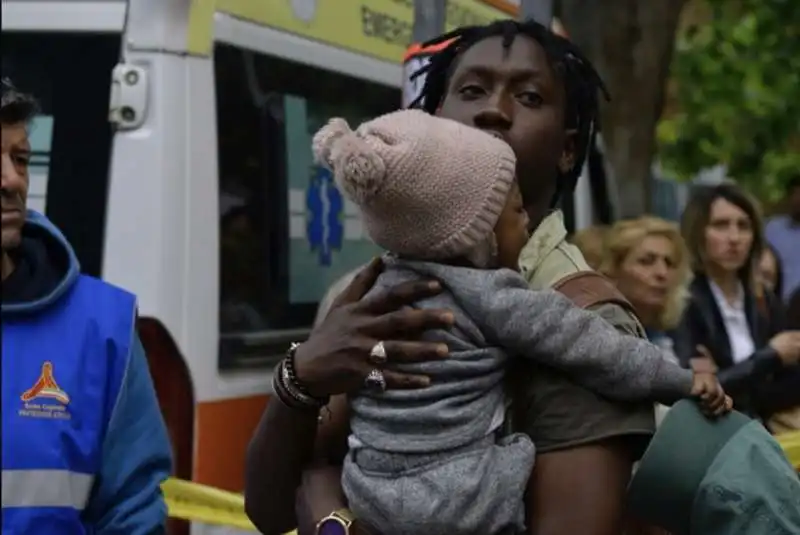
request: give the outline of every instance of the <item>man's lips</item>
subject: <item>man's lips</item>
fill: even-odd
[[[4,222],[8,220],[12,220],[22,218],[23,214],[23,211],[18,209],[2,209],[2,219]]]

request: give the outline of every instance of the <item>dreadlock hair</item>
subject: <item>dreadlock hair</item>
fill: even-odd
[[[8,78],[3,78],[0,82],[0,122],[4,125],[11,125],[21,123],[26,123],[32,120],[39,111],[39,106],[37,101],[32,95],[20,92]]]
[[[598,120],[598,92],[602,92],[605,98],[609,100],[608,92],[602,80],[588,59],[569,40],[557,35],[541,24],[532,20],[519,21],[506,19],[496,21],[487,25],[461,27],[424,43],[423,47],[438,45],[449,42],[447,46],[431,56],[430,61],[411,76],[412,80],[424,74],[426,78],[420,94],[410,107],[420,108],[432,114],[436,113],[445,98],[450,77],[460,56],[473,45],[487,38],[500,36],[505,50],[509,49],[518,35],[524,35],[536,41],[543,47],[551,67],[563,81],[566,94],[565,127],[577,131],[575,162],[570,171],[559,177],[556,194],[551,205],[557,204],[563,192],[572,192],[580,175],[589,150],[595,139]]]

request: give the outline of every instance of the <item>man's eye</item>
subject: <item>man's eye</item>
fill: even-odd
[[[463,86],[459,90],[459,94],[464,96],[471,97],[479,96],[483,94],[484,90],[480,86],[473,84]]]
[[[526,91],[518,94],[518,98],[524,105],[531,106],[538,106],[542,104],[542,100],[541,96],[537,93],[533,91]]]

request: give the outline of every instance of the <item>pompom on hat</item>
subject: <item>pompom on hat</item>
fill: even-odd
[[[336,184],[360,208],[367,233],[374,242],[388,251],[421,259],[440,260],[461,257],[487,257],[486,251],[475,251],[495,243],[493,229],[504,207],[515,176],[515,157],[511,148],[503,141],[489,134],[447,119],[439,118],[418,110],[402,110],[385,115],[363,124],[353,131],[344,119],[334,118],[313,137],[313,150],[316,161],[332,171]]]

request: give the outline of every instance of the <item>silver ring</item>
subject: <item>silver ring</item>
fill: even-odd
[[[365,379],[365,386],[367,389],[382,392],[386,390],[387,386],[386,380],[382,371],[376,368],[376,369],[371,370]]]
[[[388,358],[384,343],[383,341],[378,341],[373,347],[370,352],[369,357],[370,362],[379,365],[385,364]]]

